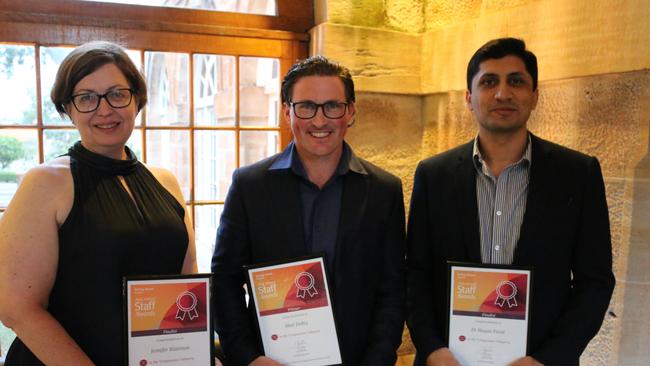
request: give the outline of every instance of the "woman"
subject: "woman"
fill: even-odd
[[[68,115],[80,133],[81,140],[70,149],[68,154],[36,167],[27,173],[0,223],[0,320],[18,334],[7,355],[6,365],[122,365],[123,354],[122,277],[128,275],[196,273],[196,263],[193,233],[178,183],[170,172],[160,169],[146,168],[125,145],[132,132],[136,115],[146,105],[147,93],[143,78],[122,48],[109,42],[91,42],[77,48],[65,58],[58,71],[51,97],[59,113]]]

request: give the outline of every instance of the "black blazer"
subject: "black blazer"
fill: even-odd
[[[545,365],[578,365],[580,355],[601,326],[614,286],[608,213],[602,174],[597,159],[544,140],[531,135],[532,151],[528,198],[520,235],[514,255],[513,265],[534,266],[531,305],[529,354]],[[408,310],[407,323],[418,354],[416,365],[423,365],[427,356],[436,349],[448,346],[446,336],[448,280],[446,260],[481,263],[479,224],[476,193],[476,171],[472,159],[473,141],[423,161],[416,170],[410,212],[407,238],[408,288]]]
[[[334,264],[334,275],[329,277],[344,365],[394,365],[404,324],[405,310],[405,231],[403,194],[400,180],[377,167],[360,159],[368,174],[361,174],[350,171],[344,177],[341,210]],[[236,171],[225,204],[218,231],[215,250],[212,261],[216,326],[228,365],[246,365],[262,353],[254,323],[254,312],[246,310],[242,286],[246,282],[241,266],[307,255],[304,243],[301,204],[297,176],[288,169],[269,170],[270,166],[285,152]]]

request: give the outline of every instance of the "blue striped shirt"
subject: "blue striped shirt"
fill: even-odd
[[[496,179],[483,159],[479,147],[478,137],[474,140],[473,159],[477,172],[476,179],[476,188],[479,219],[481,252],[482,262],[486,264],[512,264],[515,250],[524,216],[528,190],[531,159],[531,144],[529,135],[527,146],[523,155],[519,161],[506,167]]]

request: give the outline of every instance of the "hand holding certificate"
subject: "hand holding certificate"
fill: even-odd
[[[261,337],[265,355],[283,364],[306,366],[321,366],[342,364],[329,289],[322,256],[308,259],[287,262],[279,264],[259,266],[248,268],[249,291],[254,302]]]
[[[460,263],[450,263],[449,341],[449,348],[461,365],[465,366],[476,365],[492,365],[501,366],[506,365],[526,355],[529,317],[531,270],[499,266],[491,267]]]

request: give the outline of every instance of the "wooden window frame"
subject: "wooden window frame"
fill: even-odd
[[[40,78],[40,47],[59,46],[74,46],[93,40],[106,40],[118,43],[127,48],[141,50],[143,63],[145,51],[177,52],[188,53],[190,73],[193,73],[193,54],[209,54],[230,55],[236,57],[236,81],[239,86],[239,57],[265,57],[279,59],[280,77],[285,74],[295,61],[308,55],[309,30],[314,24],[312,0],[277,0],[278,16],[257,15],[201,10],[90,2],[78,0],[0,0],[0,42],[35,46],[36,75]],[[236,167],[240,161],[240,131],[279,131],[281,150],[289,143],[292,137],[289,126],[283,120],[280,107],[277,116],[279,123],[277,127],[248,127],[236,125],[232,127],[194,125],[194,109],[190,108],[190,125],[181,127],[167,126],[147,126],[144,117],[141,124],[143,154],[146,161],[146,131],[151,130],[188,130],[190,134],[190,197],[186,197],[193,217],[196,205],[223,204],[222,200],[196,201],[194,195],[194,130],[236,130]],[[39,163],[43,163],[43,130],[68,129],[69,126],[43,125],[41,103],[37,103],[37,125],[1,125],[0,129],[37,129],[39,152]],[[41,82],[37,79],[36,92],[38,100],[42,100]],[[190,102],[193,106],[193,80],[190,80]],[[236,106],[236,120],[239,121],[239,102]],[[236,87],[236,100],[239,101],[239,87]]]

